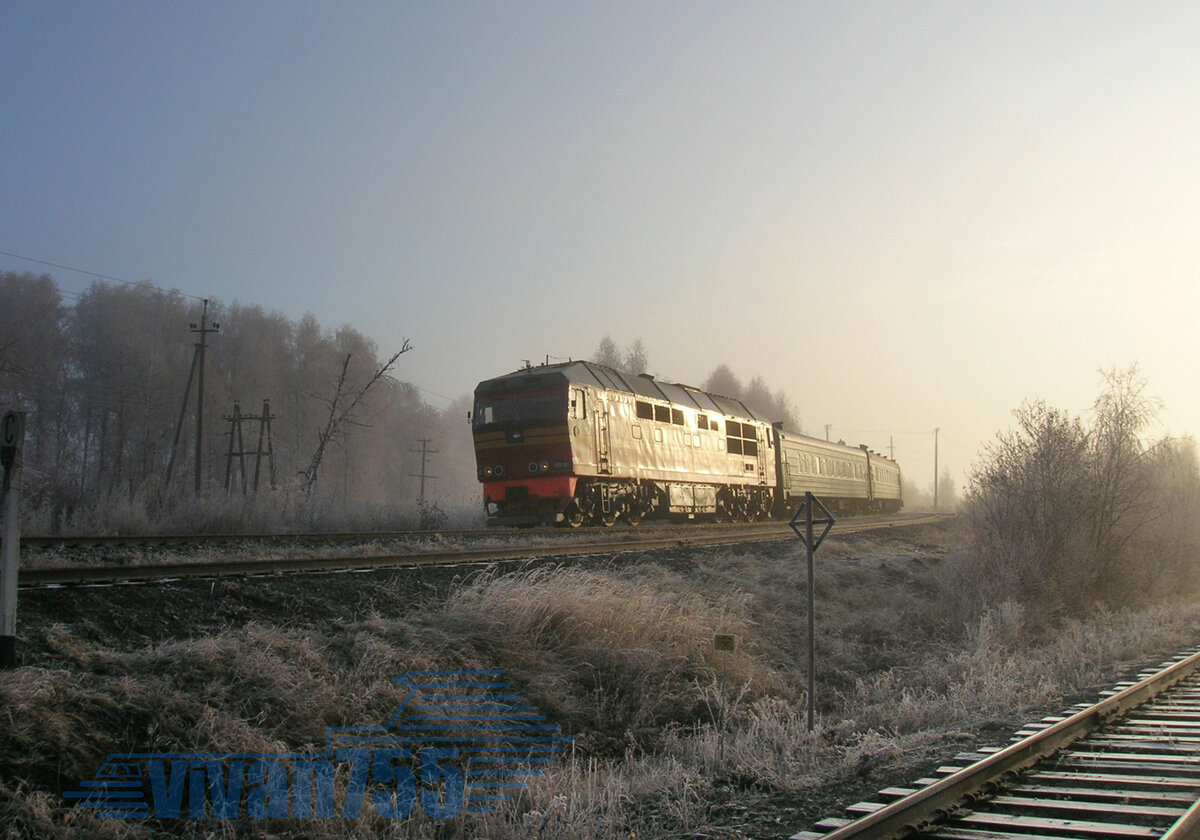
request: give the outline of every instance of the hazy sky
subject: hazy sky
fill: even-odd
[[[0,8],[0,250],[202,295],[358,327],[388,353],[409,336],[417,349],[401,359],[399,375],[437,394],[457,396],[529,359],[588,356],[607,332],[623,347],[640,336],[659,377],[698,384],[722,361],[745,379],[759,374],[792,397],[807,431],[885,447],[894,434],[897,456],[919,484],[932,482],[933,427],[941,427],[942,460],[961,478],[980,445],[1011,424],[1010,411],[1030,396],[1083,413],[1099,390],[1098,368],[1139,363],[1166,407],[1161,432],[1200,432],[1195,323],[1200,313],[1200,3],[1187,2],[922,2],[656,3],[74,2],[6,0]],[[89,277],[51,269],[65,290],[82,290]],[[0,270],[41,271],[45,267],[0,255]]]

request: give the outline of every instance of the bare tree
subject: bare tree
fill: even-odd
[[[1093,406],[1093,423],[1090,439],[1090,474],[1092,490],[1091,541],[1095,550],[1096,573],[1102,590],[1118,585],[1114,568],[1120,563],[1124,548],[1151,515],[1151,473],[1147,468],[1146,450],[1139,434],[1158,415],[1159,401],[1146,395],[1147,382],[1135,365],[1121,372],[1114,368],[1102,372],[1106,387]]]
[[[1157,577],[1165,558],[1131,551],[1138,533],[1167,510],[1155,485],[1180,482],[1179,458],[1155,458],[1158,447],[1146,447],[1139,435],[1157,412],[1158,401],[1146,395],[1146,383],[1135,366],[1123,371],[1104,371],[1105,387],[1093,406],[1091,427],[1040,401],[1025,404],[1014,413],[1019,423],[1016,431],[1000,434],[973,470],[963,507],[996,591],[1007,591],[1009,596],[1076,613],[1095,600],[1116,604],[1135,600],[1148,592],[1147,583]]]
[[[641,373],[646,371],[648,366],[648,357],[642,340],[638,338],[623,353],[610,336],[606,334],[601,340],[590,361],[629,373]]]
[[[648,357],[642,341],[639,337],[630,345],[625,354],[623,361],[623,369],[631,373],[639,374],[646,371],[648,367]]]
[[[597,349],[593,355],[592,362],[614,368],[622,368],[622,361],[620,352],[612,338],[606,334],[601,340]]]
[[[373,387],[382,380],[390,379],[389,373],[400,355],[412,349],[410,341],[405,339],[401,349],[380,366],[362,387],[353,391],[348,385],[348,373],[353,354],[347,354],[344,360],[331,397],[320,399],[329,407],[323,427],[318,432],[318,442],[308,466],[302,473],[302,488],[306,494],[311,492],[317,481],[324,456],[330,444],[345,434],[348,426],[362,426],[357,420],[356,413],[364,399]]]

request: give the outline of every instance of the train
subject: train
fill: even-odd
[[[790,516],[810,491],[831,510],[842,514],[897,512],[903,504],[899,463],[866,447],[829,442],[784,429],[738,400],[681,384],[661,381],[648,374],[631,375],[587,360],[530,366],[478,383],[470,419],[488,526],[637,524],[644,519],[747,521]]]

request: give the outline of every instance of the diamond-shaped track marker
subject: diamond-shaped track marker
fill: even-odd
[[[806,546],[815,552],[837,520],[818,498],[810,492],[805,492],[805,499],[800,505],[788,524]],[[815,537],[810,547],[808,541],[812,526],[823,526],[819,536]],[[821,518],[810,518],[816,508],[825,516]]]

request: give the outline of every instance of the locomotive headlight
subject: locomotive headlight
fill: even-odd
[[[496,465],[494,468],[494,475],[498,477],[504,475],[504,469],[503,465]]]
[[[494,468],[490,465],[482,468],[483,473],[484,477],[492,477]]]
[[[529,473],[536,473],[538,470],[538,463],[534,461],[529,463],[528,467]]]
[[[548,471],[550,467],[549,461],[542,461],[540,464],[540,471],[544,472]]]

